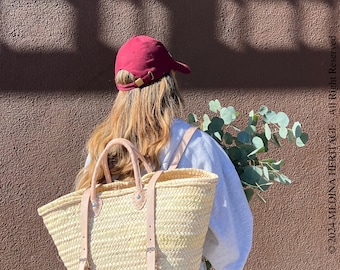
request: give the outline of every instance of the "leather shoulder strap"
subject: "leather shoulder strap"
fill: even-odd
[[[188,128],[183,137],[176,151],[172,162],[168,169],[169,170],[171,170],[176,169],[186,148],[190,140],[195,132],[198,128],[193,126],[189,128]]]
[[[163,172],[164,171],[157,171],[152,177],[148,183],[147,192],[147,234],[146,238],[147,248],[146,252],[147,256],[147,270],[155,270],[156,268],[156,240],[155,219],[156,195],[155,188],[156,182],[160,176]]]
[[[86,270],[90,269],[88,255],[89,243],[89,239],[88,235],[89,231],[89,211],[90,195],[91,189],[87,189],[84,193],[82,197],[80,210],[81,210],[80,222],[81,232],[81,246],[80,255],[79,266],[79,270]]]

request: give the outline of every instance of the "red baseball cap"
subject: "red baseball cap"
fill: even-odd
[[[172,70],[187,74],[191,72],[190,68],[185,64],[174,60],[163,44],[159,41],[148,36],[134,36],[126,42],[119,50],[116,57],[115,68],[115,76],[121,70],[126,70],[134,75],[136,79],[134,82],[127,84],[116,84],[119,91],[127,91],[139,87],[150,85],[167,74]]]

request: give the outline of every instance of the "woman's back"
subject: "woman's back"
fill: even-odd
[[[217,143],[207,134],[199,130],[197,130],[189,142],[178,165],[178,168],[196,168],[205,170],[215,173],[219,176],[219,181],[217,185],[207,238],[204,247],[204,256],[213,264],[216,270],[227,269],[242,269],[249,254],[252,242],[252,230],[253,224],[252,215],[247,201],[245,197],[241,183],[233,165],[229,158]],[[161,152],[160,156],[161,168],[166,170],[170,166],[177,148],[182,139],[185,131],[191,126],[180,119],[175,119],[171,128],[171,138],[168,144]]]

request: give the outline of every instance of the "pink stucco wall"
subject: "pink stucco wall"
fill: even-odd
[[[333,176],[330,166],[339,164],[338,148],[331,153],[330,146],[338,145],[340,96],[337,89],[340,71],[336,69],[339,46],[339,1],[309,0],[226,1],[220,0],[124,1],[36,0],[7,0],[0,3],[0,184],[0,269],[64,269],[52,241],[36,211],[39,207],[71,190],[75,176],[85,160],[84,146],[91,130],[109,111],[116,92],[112,79],[113,63],[116,51],[123,42],[133,34],[148,34],[163,41],[175,57],[189,64],[193,70],[190,76],[179,75],[179,81],[186,103],[186,112],[196,112],[199,116],[208,110],[208,100],[217,98],[225,105],[232,105],[244,115],[263,104],[276,111],[285,111],[293,121],[299,120],[310,137],[309,145],[300,149],[284,144],[285,173],[294,180],[291,186],[273,186],[266,195],[267,204],[255,200],[250,204],[254,215],[254,245],[245,269],[260,270],[290,269],[305,270],[337,270],[340,264],[340,243],[339,208],[332,203],[339,195],[339,167]]]

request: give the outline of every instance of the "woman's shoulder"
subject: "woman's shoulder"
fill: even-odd
[[[205,151],[216,154],[224,156],[226,155],[222,148],[210,135],[203,131],[198,128],[193,135],[188,145],[188,149],[198,152],[198,150]],[[175,119],[172,126],[171,135],[171,144],[174,146],[179,144],[183,137],[185,133],[191,126],[191,125],[187,123],[180,119]]]
[[[191,126],[190,124],[186,122],[181,119],[175,118],[173,121],[171,128],[172,136],[173,134],[174,133],[183,133]]]
[[[184,152],[181,160],[179,166],[183,168],[187,167],[191,167],[203,169],[214,172],[219,172],[220,174],[224,171],[229,171],[233,166],[229,158],[226,153],[223,149],[210,135],[203,131],[199,129],[197,129],[190,140]],[[166,158],[163,159],[166,164],[164,167],[166,168],[172,159],[173,155],[182,139],[186,131],[191,125],[187,123],[182,120],[177,120],[173,124],[171,134],[172,132],[171,141],[167,148],[165,152]]]

